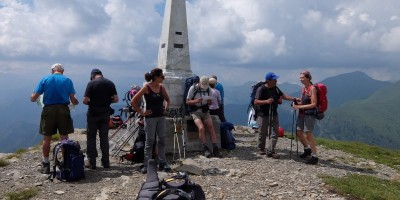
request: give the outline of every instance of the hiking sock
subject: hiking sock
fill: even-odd
[[[43,157],[43,163],[49,163],[49,157]]]

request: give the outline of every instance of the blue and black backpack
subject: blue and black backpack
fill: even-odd
[[[53,177],[50,179],[53,180],[55,176],[59,180],[68,182],[72,181],[76,181],[84,178],[84,156],[80,146],[79,142],[67,139],[68,140],[63,140],[56,144],[53,150],[53,158],[54,162],[53,171]]]
[[[183,101],[185,112],[186,115],[190,115],[188,114],[193,111],[190,106],[186,104],[186,100],[189,90],[191,86],[196,84],[199,83],[200,79],[199,76],[195,75],[193,75],[185,80],[185,85],[184,90]]]
[[[234,130],[234,126],[232,123],[228,122],[224,122],[220,124],[220,133],[221,143],[221,147],[225,149],[231,150],[235,149],[236,145],[235,142],[236,142],[232,132],[233,128]]]

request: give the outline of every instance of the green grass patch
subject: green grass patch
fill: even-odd
[[[18,154],[23,154],[27,152],[29,150],[21,148],[19,149],[17,149],[15,153]]]
[[[60,136],[57,132],[57,134],[52,135],[51,141],[59,141],[60,140]]]
[[[393,150],[380,147],[376,146],[369,145],[358,142],[335,141],[321,138],[316,138],[317,144],[322,145],[328,148],[333,149],[339,150],[350,153],[358,157],[364,158],[382,164],[389,166],[400,172],[400,151]]]
[[[10,164],[9,163],[7,160],[1,159],[0,160],[0,167],[4,167]]]
[[[325,183],[335,188],[335,192],[339,193],[346,196],[350,196],[354,198],[361,199],[369,200],[384,199],[398,199],[400,196],[400,182],[396,181],[385,180],[370,176],[364,175],[351,174],[350,176],[344,177],[320,176]]]
[[[14,152],[16,153],[11,154],[6,156],[7,159],[18,158],[19,158],[25,153],[29,150],[21,148],[19,149],[18,149]]]
[[[26,200],[30,199],[35,196],[36,196],[38,192],[37,190],[33,188],[28,188],[30,189],[25,189],[18,192],[14,192],[6,193],[6,196],[8,200]]]

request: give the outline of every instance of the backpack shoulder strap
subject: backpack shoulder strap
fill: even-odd
[[[199,92],[200,88],[198,85],[199,84],[192,85],[194,86],[194,91],[192,99],[192,101],[198,92]]]

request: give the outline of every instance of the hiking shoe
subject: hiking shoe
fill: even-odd
[[[50,163],[48,163],[42,162],[42,166],[41,173],[44,174],[50,174]]]
[[[266,153],[265,149],[259,149],[257,153],[257,154],[262,155],[266,155]]]
[[[94,160],[85,160],[84,164],[86,168],[92,169],[96,169],[97,168],[96,165],[96,161]]]
[[[277,159],[281,158],[280,157],[280,155],[274,152],[270,152],[272,153],[268,153],[266,156],[270,158]]]
[[[169,166],[168,165],[166,162],[162,162],[164,163],[160,163],[159,166],[159,170],[162,171],[167,172],[171,171],[171,167]]]
[[[312,156],[311,157],[309,160],[307,160],[306,164],[314,165],[318,164],[318,159],[319,161],[318,157]]]
[[[218,146],[214,146],[213,149],[213,156],[218,158],[222,158],[222,156],[219,151]]]
[[[305,148],[303,154],[299,155],[299,157],[304,159],[305,158],[309,156],[311,156],[312,151],[311,150],[310,148],[306,148],[306,150]]]
[[[210,158],[212,154],[211,153],[208,147],[207,146],[203,146],[203,151],[204,155],[206,158]]]
[[[147,174],[147,166],[143,166],[141,170],[142,175],[143,174]]]
[[[103,168],[110,168],[110,162],[108,161],[102,161],[102,164]]]

